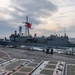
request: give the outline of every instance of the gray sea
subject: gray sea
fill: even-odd
[[[69,38],[70,43],[71,42],[74,42],[75,44],[75,38]]]
[[[59,54],[68,52],[66,53],[71,54],[73,53],[71,52],[75,53],[75,48],[71,49],[73,48],[67,47],[68,48],[62,47],[60,47],[56,49],[54,48],[53,47],[54,52],[58,53]],[[21,48],[24,48],[28,50],[32,50],[36,51],[34,50],[41,51],[45,50],[46,52],[46,49],[42,47],[37,47],[33,46],[35,47],[22,45]],[[70,38],[69,41],[75,43],[75,38]],[[73,51],[72,52],[72,50],[73,50]]]

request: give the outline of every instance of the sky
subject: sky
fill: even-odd
[[[69,37],[75,38],[75,0],[0,0],[0,38],[9,37],[10,35],[10,34],[14,33],[15,30],[19,31],[18,30],[19,26],[22,26],[23,30],[23,34],[24,33],[24,29],[25,29],[24,25],[25,24],[21,23],[26,21],[26,16],[28,16],[29,20],[29,21],[32,25],[31,29],[30,30],[30,34],[33,36],[36,32],[37,34],[37,36],[50,36],[52,34],[64,35],[65,31],[66,33]]]

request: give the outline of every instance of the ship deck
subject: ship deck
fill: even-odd
[[[53,55],[51,54],[46,54],[45,52],[39,51],[33,51],[18,49],[10,48],[6,48],[0,47],[0,75],[12,75],[10,74],[15,75],[36,75],[34,74],[39,75],[53,75],[54,71],[55,70],[58,63],[59,62],[61,61],[67,63],[65,64],[66,66],[64,68],[65,72],[64,75],[75,75],[75,56],[69,55],[60,54],[54,53]]]

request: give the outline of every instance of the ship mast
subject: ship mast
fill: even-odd
[[[26,16],[26,22],[21,22],[25,24],[24,27],[25,25],[25,36],[29,36],[30,35],[29,28],[31,28],[27,26],[31,25],[28,21],[28,16]]]
[[[28,16],[26,16],[26,27],[28,23]],[[27,29],[28,37],[30,35],[28,26]]]

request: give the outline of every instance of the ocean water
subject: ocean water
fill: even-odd
[[[75,44],[75,38],[69,38],[70,43],[71,42],[74,42]]]
[[[68,52],[72,52],[72,48],[60,48],[58,49],[54,49],[54,52],[61,54],[59,53],[65,53],[67,51]],[[32,50],[42,51],[44,48],[45,52],[47,50],[45,48],[37,47],[28,47],[29,48]],[[69,38],[69,41],[75,43],[75,38]],[[25,46],[21,46],[21,48],[25,48]],[[75,47],[73,51],[75,52]],[[26,47],[26,48],[27,48],[27,47]]]

